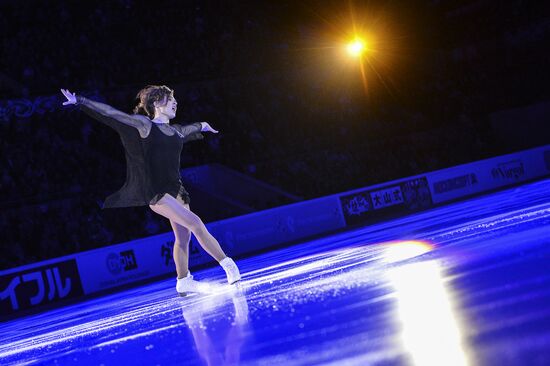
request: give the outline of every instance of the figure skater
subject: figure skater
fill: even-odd
[[[142,206],[148,205],[152,211],[169,219],[175,235],[173,253],[177,274],[176,290],[182,297],[191,292],[209,293],[209,285],[194,280],[188,269],[190,233],[193,233],[204,250],[219,262],[226,273],[229,285],[241,280],[240,272],[234,261],[225,254],[218,242],[208,231],[201,219],[189,209],[190,197],[182,184],[179,171],[181,154],[183,143],[204,138],[201,132],[219,133],[206,122],[199,122],[188,125],[168,124],[176,116],[177,104],[173,90],[165,86],[149,85],[140,91],[135,98],[140,100],[131,115],[120,111],[106,104],[94,101],[63,89],[60,90],[67,99],[62,105],[74,104],[90,116],[116,130],[120,137],[124,147],[127,165],[126,181],[122,188],[105,199],[104,208]]]

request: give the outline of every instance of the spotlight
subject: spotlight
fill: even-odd
[[[361,39],[357,39],[347,45],[347,50],[350,55],[356,57],[360,56],[366,49],[365,44]]]

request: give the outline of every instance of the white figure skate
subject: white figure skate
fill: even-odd
[[[231,285],[241,280],[241,276],[238,268],[234,261],[231,258],[227,257],[220,261],[220,264],[226,273],[228,282]]]
[[[176,290],[180,296],[184,297],[189,293],[196,293],[207,294],[211,293],[211,289],[209,284],[199,282],[193,279],[193,277],[189,271],[187,276],[181,279],[177,279]]]

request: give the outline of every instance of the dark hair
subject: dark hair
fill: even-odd
[[[174,91],[168,87],[164,85],[149,85],[139,91],[135,98],[139,100],[138,105],[134,108],[133,112],[136,114],[140,114],[145,115],[151,118],[154,118],[155,111],[154,102],[157,101],[163,101],[165,97],[173,96]]]

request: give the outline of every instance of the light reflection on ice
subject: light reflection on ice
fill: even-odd
[[[424,242],[418,241],[401,241],[403,242],[387,243],[383,255],[385,262],[390,263],[396,262],[404,260],[415,257],[430,251],[432,249],[432,245]]]
[[[431,261],[418,262],[392,268],[387,271],[387,275],[395,289],[395,295],[397,299],[397,313],[403,328],[402,333],[402,338],[404,346],[411,356],[415,364],[424,366],[455,365],[469,365],[461,341],[461,334],[453,312],[453,308],[449,294],[443,283],[441,269],[436,260]],[[423,243],[409,243],[395,244],[388,248],[388,259],[405,258],[414,254],[419,254],[429,251],[429,246]]]
[[[217,296],[206,296],[200,306],[196,305],[190,305],[183,302],[181,308],[183,318],[192,335],[197,351],[204,362],[208,365],[235,365],[239,364],[241,351],[242,346],[250,332],[247,332],[247,328],[249,312],[247,301],[244,292],[238,287],[232,286],[229,290],[223,291],[219,290]],[[229,297],[234,311],[233,319],[223,338],[220,337],[219,330],[211,334],[206,323],[206,315],[214,313],[225,303]],[[223,349],[219,351],[217,345],[222,345]]]

